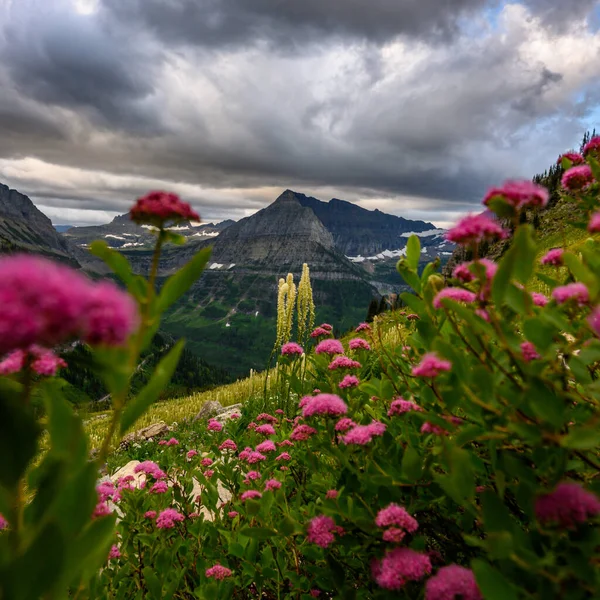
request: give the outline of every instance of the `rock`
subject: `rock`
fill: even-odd
[[[207,420],[212,417],[216,415],[225,410],[223,406],[217,401],[206,401],[202,406],[200,410],[194,418],[194,421],[203,420]]]
[[[243,404],[240,403],[232,405],[225,407],[223,407],[217,414],[217,415],[221,415],[222,413],[227,412],[234,411],[241,412],[242,405]]]
[[[124,466],[115,472],[110,478],[111,481],[116,484],[119,479],[123,477],[129,476],[133,476],[135,480],[131,483],[135,487],[140,487],[141,483],[146,481],[146,475],[143,473],[135,473],[135,467],[141,463],[137,460],[132,460]]]
[[[219,500],[218,506],[230,502],[232,498],[232,494],[223,486],[220,480],[217,480],[217,488]],[[190,494],[190,497],[194,502],[196,497],[200,495],[204,489],[200,483],[193,477],[193,488]],[[199,506],[197,513],[204,515],[205,520],[210,521],[214,521],[214,515],[206,506]]]
[[[231,407],[228,407],[214,417],[213,416],[214,420],[219,422],[223,424],[229,420],[230,420],[232,415],[236,414],[240,415],[240,409],[234,407],[242,405],[235,405]]]
[[[162,421],[160,421],[123,437],[120,444],[122,447],[126,447],[136,440],[146,440],[160,436],[170,431],[170,427]]]

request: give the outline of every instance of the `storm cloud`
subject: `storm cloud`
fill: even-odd
[[[600,97],[600,34],[597,29],[597,3],[584,1],[568,12],[563,1],[541,0],[507,3],[462,0],[441,3],[437,0],[312,0],[284,2],[273,0],[0,0],[0,180],[30,195],[55,222],[98,222],[125,210],[136,196],[151,188],[173,189],[193,203],[207,220],[244,217],[269,203],[286,187],[327,199],[336,196],[405,216],[445,223],[466,210],[474,210],[486,187],[509,177],[530,177],[579,141],[584,130],[595,125]]]

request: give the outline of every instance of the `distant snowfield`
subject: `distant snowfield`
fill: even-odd
[[[111,234],[107,234],[103,237],[108,238],[116,239],[124,241],[127,239],[124,237],[123,237]]]
[[[209,269],[213,270],[217,269],[221,269],[224,265],[219,263],[212,263],[209,267]]]
[[[219,233],[217,232],[200,232],[196,233],[189,237],[215,237],[219,235]]]
[[[428,230],[420,232],[406,232],[401,234],[399,237],[408,238],[412,235],[416,235],[419,237],[426,237],[445,234],[446,230],[444,229],[431,229],[433,230]]]

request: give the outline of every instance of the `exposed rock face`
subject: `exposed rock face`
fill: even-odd
[[[160,421],[123,437],[120,443],[122,447],[126,447],[137,440],[148,440],[165,434],[169,432],[171,428],[167,424],[162,421]]]

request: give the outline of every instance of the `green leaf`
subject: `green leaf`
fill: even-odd
[[[137,397],[128,403],[123,414],[120,426],[120,434],[125,433],[144,413],[158,397],[163,389],[168,384],[177,365],[186,340],[180,339],[161,360],[147,385],[141,390]]]
[[[247,537],[258,540],[264,540],[272,538],[277,536],[277,532],[272,529],[260,527],[247,527],[242,529],[241,529],[239,533]]]
[[[131,294],[139,300],[143,299],[147,293],[145,280],[135,275],[126,257],[119,252],[109,247],[107,243],[103,240],[93,241],[90,247],[90,252],[105,262],[127,287]]]
[[[515,213],[515,209],[513,205],[508,202],[501,196],[494,196],[488,200],[487,205],[489,209],[495,213],[498,217],[503,218],[509,218],[513,217]]]
[[[420,241],[417,235],[414,234],[409,237],[406,247],[406,260],[410,268],[415,271],[417,270],[421,255],[421,246]]]
[[[561,441],[561,445],[564,447],[579,450],[589,450],[597,448],[600,444],[600,431],[596,425],[589,427],[577,427],[571,430],[568,435],[564,436]]]
[[[410,267],[406,258],[401,258],[397,263],[396,268],[398,272],[405,281],[416,293],[420,293],[421,289],[421,281],[415,270]]]
[[[574,254],[570,252],[564,252],[562,256],[563,261],[577,280],[585,284],[589,288],[591,297],[593,297],[597,294],[598,288],[598,279],[596,274],[592,271]]]
[[[600,163],[593,157],[589,155],[586,157],[586,161],[589,165],[596,181],[600,181]]]
[[[422,459],[418,452],[411,446],[407,446],[402,459],[401,467],[403,476],[410,481],[415,481],[420,478],[422,470]]]
[[[160,581],[154,571],[151,567],[145,567],[143,570],[144,580],[148,589],[150,593],[150,597],[154,600],[161,600],[163,596],[162,595],[162,586]]]
[[[157,303],[157,309],[159,313],[163,313],[167,309],[189,290],[191,286],[195,283],[202,273],[211,255],[211,248],[206,248],[201,250],[183,267],[166,281],[161,290]]]
[[[497,570],[487,563],[480,559],[475,559],[471,562],[471,566],[475,575],[478,586],[485,600],[518,600],[517,594],[512,584]]]

